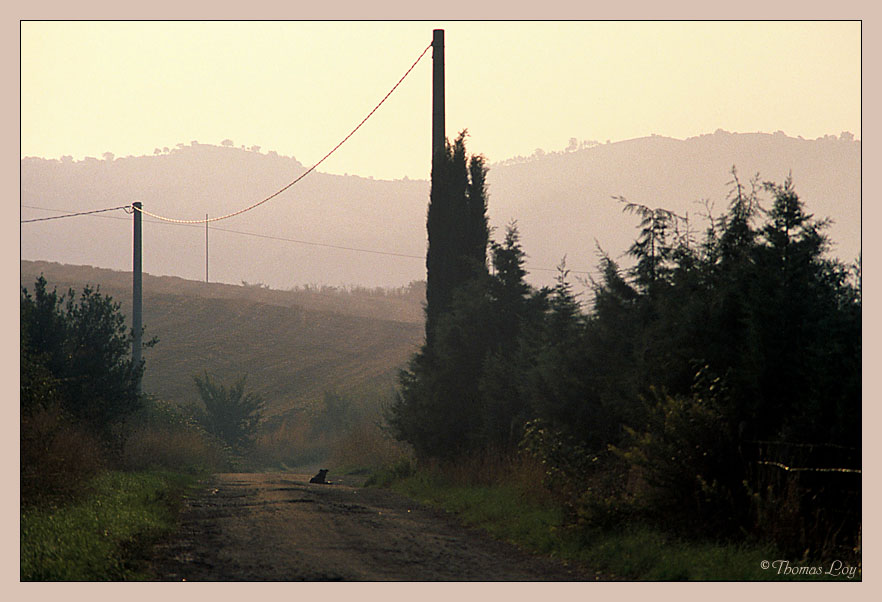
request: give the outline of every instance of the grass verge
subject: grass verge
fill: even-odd
[[[838,567],[795,559],[785,566],[780,555],[772,546],[746,543],[733,544],[684,540],[653,527],[636,523],[617,530],[585,530],[565,526],[563,509],[551,498],[509,482],[466,484],[450,478],[441,471],[431,469],[394,475],[387,473],[372,481],[380,486],[387,486],[421,503],[453,513],[465,524],[483,529],[496,538],[516,545],[531,552],[545,554],[589,567],[602,579],[640,581],[793,581],[813,580],[852,581],[862,579],[859,572],[850,578],[845,574],[826,574]],[[769,568],[763,569],[763,561],[770,563]],[[802,566],[807,572],[797,573]]]
[[[187,490],[196,484],[198,477],[168,472],[105,472],[91,481],[88,493],[77,500],[61,506],[22,508],[20,527],[20,581],[115,581],[148,579],[142,564],[152,544],[175,528],[180,501]]]

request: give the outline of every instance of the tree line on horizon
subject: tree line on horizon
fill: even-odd
[[[638,233],[628,252],[634,265],[626,270],[600,250],[600,277],[590,283],[592,299],[586,304],[575,294],[563,263],[554,286],[537,289],[525,282],[524,258],[516,223],[510,224],[500,241],[491,241],[487,220],[486,168],[482,156],[467,157],[463,132],[434,163],[427,223],[428,238],[425,342],[403,371],[388,420],[397,438],[412,445],[418,460],[450,462],[479,454],[529,455],[544,462],[547,486],[562,498],[573,524],[614,526],[638,516],[693,534],[738,537],[746,533],[773,538],[788,550],[826,552],[860,535],[861,364],[861,263],[846,265],[827,256],[826,221],[808,214],[789,177],[784,183],[740,180],[733,167],[732,188],[725,213],[706,217],[703,233],[674,212],[620,200],[623,210],[639,218]],[[835,470],[783,474],[794,466]]]

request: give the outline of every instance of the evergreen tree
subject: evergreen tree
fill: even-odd
[[[498,333],[496,347],[511,349],[515,344],[517,336],[520,331],[531,291],[530,287],[525,281],[526,272],[524,268],[525,254],[520,244],[520,236],[515,221],[507,226],[503,241],[490,243],[494,275],[490,282],[491,301],[494,307],[494,319]]]
[[[487,254],[489,235],[486,192],[486,168],[482,156],[467,157],[464,130],[452,144],[446,141],[444,150],[433,157],[432,178],[427,220],[426,340],[423,346],[400,375],[398,396],[390,412],[389,421],[398,437],[411,443],[421,457],[455,457],[481,444],[481,404],[478,384],[486,355],[493,346]]]
[[[524,268],[525,254],[521,247],[516,222],[511,222],[507,227],[503,242],[491,242],[493,275],[489,282],[489,299],[488,317],[492,339],[488,354],[484,361],[480,384],[483,426],[485,444],[498,450],[512,450],[519,443],[524,425],[531,417],[524,378],[532,360],[524,343],[526,339],[539,330],[547,307],[547,291],[534,292],[525,280],[526,272]]]
[[[486,277],[465,283],[456,291],[447,312],[440,316],[436,322],[433,346],[430,352],[426,344],[411,360],[407,369],[400,374],[398,397],[392,407],[389,421],[398,438],[412,444],[418,456],[451,459],[480,447],[482,425],[480,397],[478,387],[484,362],[491,345],[491,330],[489,297]]]
[[[824,257],[830,243],[823,232],[829,222],[815,219],[805,209],[788,178],[782,186],[767,182],[765,187],[775,198],[762,234],[763,242],[757,261],[760,274],[758,293],[765,302],[758,305],[761,340],[766,356],[776,360],[760,376],[769,428],[777,427],[775,434],[793,440],[820,443],[832,442],[844,436],[844,432],[835,433],[843,420],[854,421],[847,415],[860,416],[860,387],[853,385],[861,372],[856,368],[860,354],[860,305],[857,295],[848,284],[847,268]],[[859,435],[859,429],[844,429],[852,431],[845,444],[851,446]]]
[[[661,208],[654,209],[644,205],[628,202],[620,196],[618,200],[624,204],[624,212],[638,214],[641,219],[640,225],[641,231],[640,235],[627,252],[637,260],[633,273],[635,281],[642,289],[652,293],[653,288],[665,280],[670,271],[669,263],[674,254],[678,222],[683,219],[672,212]]]
[[[21,292],[22,411],[26,413],[58,402],[67,414],[87,425],[100,436],[110,436],[111,427],[141,406],[142,400],[137,391],[145,364],[133,365],[131,355],[133,338],[120,311],[120,304],[86,285],[78,299],[73,290],[59,296],[55,290],[48,292],[46,280],[42,276],[35,282],[33,295],[24,287]],[[156,340],[146,342],[145,346],[154,345]]]
[[[507,448],[516,443],[520,427],[526,420],[525,403],[518,387],[519,335],[525,324],[541,314],[528,286],[524,281],[523,254],[515,225],[510,225],[503,243],[493,243],[494,275],[478,273],[455,290],[446,312],[436,319],[431,353],[425,345],[401,374],[398,398],[392,409],[390,421],[398,437],[411,443],[421,457],[452,458],[487,447]]]
[[[428,246],[426,259],[427,273],[426,302],[426,337],[428,348],[432,349],[438,318],[451,308],[455,290],[471,279],[487,273],[486,256],[489,233],[486,211],[487,207],[484,158],[478,155],[467,158],[465,143],[466,131],[462,131],[452,144],[446,143],[444,152],[433,160],[430,199],[427,217]]]

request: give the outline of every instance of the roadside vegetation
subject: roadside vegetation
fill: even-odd
[[[381,430],[383,396],[369,392],[357,398],[329,392],[313,404],[284,417],[266,418],[264,398],[248,389],[245,374],[228,381],[206,371],[192,375],[192,403],[173,402],[138,392],[145,366],[131,364],[132,337],[118,303],[91,286],[59,293],[42,276],[21,291],[20,483],[20,577],[22,581],[93,581],[150,579],[150,555],[153,545],[174,533],[184,498],[213,472],[278,469],[284,470],[329,460],[339,474],[348,470],[370,470],[394,461],[406,447]],[[148,339],[147,348],[158,342]]]
[[[423,504],[449,513],[465,524],[485,531],[492,536],[531,553],[546,555],[593,571],[597,580],[654,581],[860,581],[861,577],[859,550],[835,560],[824,560],[803,556],[787,561],[788,555],[768,539],[749,537],[724,539],[685,536],[675,528],[639,516],[604,526],[575,523],[569,519],[566,503],[543,486],[544,466],[525,456],[508,458],[496,455],[486,455],[454,463],[424,463],[419,465],[405,458],[372,474],[365,486],[390,488]],[[814,570],[814,574],[794,574],[798,568]]]
[[[860,567],[861,524],[861,261],[846,265],[828,256],[827,222],[808,213],[789,178],[781,185],[754,179],[745,185],[734,170],[727,209],[715,216],[709,204],[703,222],[621,198],[622,209],[639,220],[638,235],[629,252],[632,267],[624,269],[598,249],[600,278],[587,283],[594,298],[579,299],[562,262],[556,286],[537,290],[528,285],[517,225],[511,223],[498,243],[489,239],[483,158],[466,156],[463,134],[435,158],[428,221],[426,342],[400,374],[398,396],[387,417],[397,439],[412,445],[418,469],[412,476],[400,467],[377,481],[392,481],[503,534],[523,531],[537,549],[575,546],[576,554],[606,568],[603,549],[641,559],[626,573],[632,578],[764,578],[753,571],[763,557],[751,554],[743,572],[686,571],[678,557],[713,559],[739,549],[771,551],[793,563],[838,562]],[[511,463],[533,461],[543,470],[535,478],[547,491],[553,512],[542,514],[548,527],[500,526],[496,518],[533,516],[532,510],[507,508],[479,478],[461,472],[497,455]],[[660,564],[647,563],[648,549],[659,552]],[[505,480],[492,486],[508,490]]]
[[[376,473],[369,479],[368,486],[389,487],[419,502],[450,513],[463,523],[483,530],[495,538],[511,543],[527,551],[556,558],[563,562],[589,567],[599,580],[660,581],[794,581],[794,576],[763,568],[761,562],[787,558],[772,543],[755,539],[732,541],[686,538],[658,523],[636,520],[603,528],[574,524],[568,520],[565,506],[541,486],[543,470],[540,465],[522,461],[506,466],[505,460],[497,459],[494,463],[482,458],[476,461],[449,465],[417,466],[403,462]],[[849,579],[837,574],[798,578],[800,579],[841,581]],[[818,565],[829,571],[831,565],[800,558],[793,565]],[[859,580],[861,575],[856,572],[854,579]]]
[[[31,290],[21,290],[20,488],[20,580],[104,581],[146,578],[149,546],[175,530],[181,500],[208,472],[230,468],[233,457],[221,441],[175,406],[138,393],[144,366],[131,364],[132,335],[128,333],[118,303],[87,286],[78,297],[73,290],[59,295],[41,276]]]
[[[26,506],[22,508],[20,540],[21,568],[21,581],[109,581],[150,579],[148,564],[152,545],[175,531],[181,498],[198,482],[197,475],[153,471],[137,472],[105,471],[85,483],[82,494],[59,504]]]

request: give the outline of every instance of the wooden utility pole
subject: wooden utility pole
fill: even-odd
[[[132,313],[133,345],[132,356],[134,369],[138,368],[141,362],[142,340],[142,238],[141,234],[142,214],[142,202],[133,202],[133,213],[134,222],[133,231],[133,298]],[[141,384],[139,378],[137,393],[141,394]]]
[[[444,29],[435,29],[433,33],[433,100],[432,117],[432,151],[433,163],[439,152],[443,153],[445,148],[445,108],[444,79]]]

